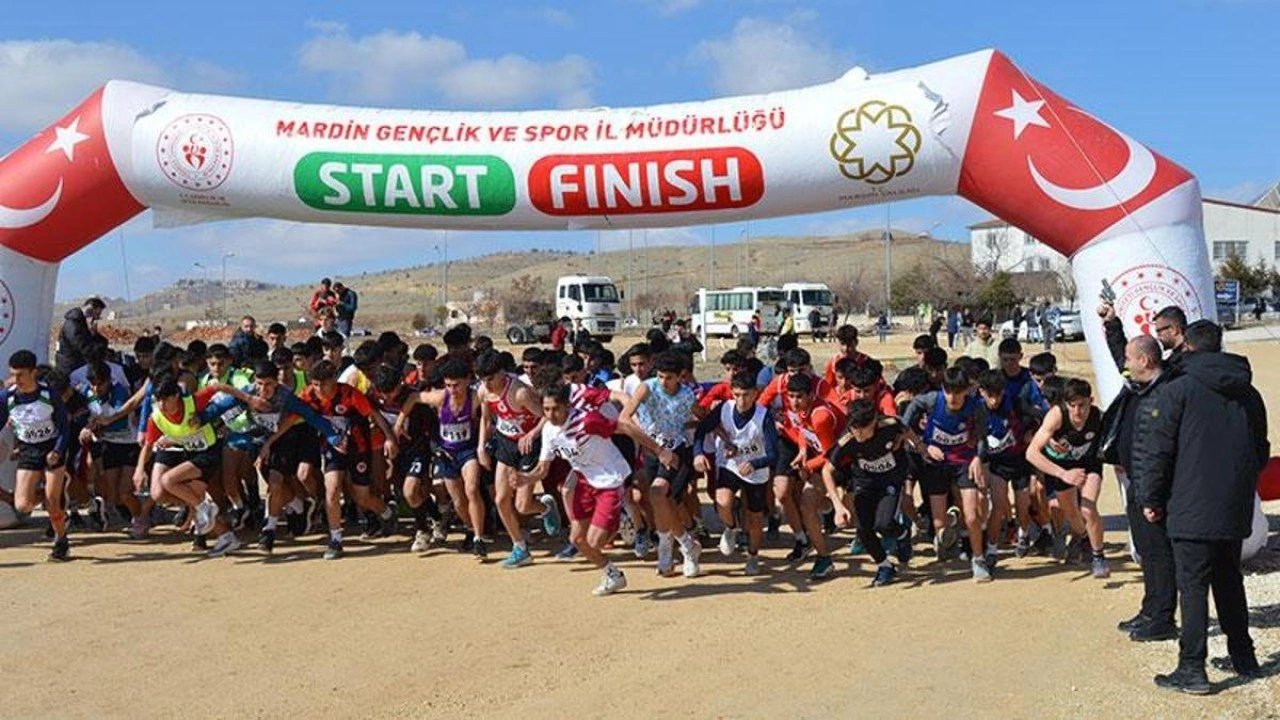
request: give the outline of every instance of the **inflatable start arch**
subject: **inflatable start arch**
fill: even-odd
[[[252,215],[310,222],[462,229],[595,229],[703,224],[847,208],[926,195],[959,194],[1070,256],[1080,297],[1091,298],[1109,282],[1128,333],[1150,332],[1153,312],[1174,303],[1192,318],[1215,317],[1212,277],[1203,236],[1199,187],[1192,174],[1049,91],[997,52],[989,50],[874,77],[856,68],[834,82],[793,91],[642,108],[503,113],[431,112],[325,106],[190,94],[126,82],[110,82],[59,121],[0,161],[0,358],[22,347],[46,353],[59,261],[149,207],[161,226]],[[1103,401],[1113,398],[1121,382],[1094,315],[1085,313],[1085,330]]]

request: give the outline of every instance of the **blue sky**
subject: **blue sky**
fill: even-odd
[[[133,79],[193,90],[305,101],[431,108],[531,108],[589,104],[638,105],[798,86],[832,79],[855,64],[879,73],[992,46],[1001,49],[1040,82],[1197,173],[1208,196],[1244,201],[1280,178],[1280,144],[1276,140],[1280,74],[1274,53],[1280,45],[1280,3],[1267,0],[1190,0],[1048,3],[736,0],[599,0],[595,2],[416,2],[370,3],[282,0],[212,3],[86,2],[64,1],[52,13],[44,3],[6,3],[0,34],[0,156],[54,120],[108,78]],[[195,272],[192,261],[217,267],[224,252],[236,252],[227,274],[289,283],[436,260],[438,233],[298,225],[269,221],[242,221],[154,231],[145,215],[64,262],[58,296],[125,295],[120,242],[129,258],[129,292],[133,297]],[[953,239],[967,238],[965,225],[987,216],[961,199],[935,197],[892,205],[894,225]],[[449,240],[450,257],[529,247],[590,250],[595,233],[454,233]],[[751,223],[750,234],[837,233],[884,225],[886,210],[880,207]],[[708,242],[710,227],[655,232],[666,243]],[[267,243],[277,249],[267,258],[249,263],[243,257]],[[717,228],[719,242],[741,236],[742,225]],[[606,246],[627,242],[624,237],[605,237]]]

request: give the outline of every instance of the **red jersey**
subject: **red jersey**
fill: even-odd
[[[308,388],[301,399],[315,411],[329,421],[338,433],[347,437],[350,444],[348,451],[367,452],[371,446],[369,419],[374,410],[368,398],[353,387],[339,382],[335,395],[329,399],[322,398],[314,386]]]
[[[700,397],[698,401],[701,406],[707,410],[711,409],[721,402],[733,399],[732,387],[728,381],[723,381],[716,384],[709,389]]]
[[[835,385],[836,381],[836,365],[848,356],[858,367],[862,367],[871,358],[867,354],[855,351],[855,355],[849,356],[839,354],[831,358],[828,362],[826,366],[823,378],[828,385]]]
[[[897,409],[891,389],[881,381],[876,387],[871,399],[880,414],[890,417],[896,417]],[[854,400],[852,389],[841,392],[833,386],[829,390],[827,395],[822,398],[827,404],[840,411],[841,415],[848,416],[849,407]]]
[[[805,468],[812,472],[820,471],[826,461],[825,455],[835,444],[840,434],[844,421],[842,416],[835,410],[821,401],[816,401],[805,414],[794,410],[786,412],[790,419],[791,429],[784,429],[788,437],[798,446],[808,446]]]
[[[791,376],[790,371],[775,376],[759,397],[758,404],[767,407],[772,407],[774,399],[779,399],[781,403],[781,412],[776,413],[781,428],[785,433],[791,425],[790,417],[791,404],[786,391],[787,382]],[[819,398],[825,397],[828,393],[828,383],[814,374],[810,374],[815,381],[815,395]]]
[[[525,409],[514,407],[510,402],[508,397],[516,378],[508,376],[501,392],[496,398],[487,398],[485,401],[493,418],[496,430],[505,437],[512,440],[518,440],[533,429],[541,421],[540,417]]]

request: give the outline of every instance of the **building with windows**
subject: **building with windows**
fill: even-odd
[[[1249,205],[1207,198],[1203,199],[1203,214],[1208,255],[1215,267],[1235,253],[1251,265],[1261,261],[1274,267],[1280,267],[1280,183],[1269,189]],[[1001,270],[1012,273],[1040,272],[1047,271],[1061,274],[1070,270],[1066,258],[1022,230],[1000,220],[988,220],[970,226],[971,260],[983,272]]]

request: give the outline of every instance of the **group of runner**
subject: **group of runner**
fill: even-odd
[[[705,491],[722,526],[717,548],[726,558],[742,553],[746,576],[762,573],[761,549],[787,525],[791,534],[790,565],[813,559],[807,577],[817,582],[833,575],[833,533],[854,528],[853,554],[871,557],[875,586],[890,584],[913,556],[913,542],[930,543],[939,562],[955,556],[969,563],[975,581],[991,581],[1007,544],[1018,558],[1035,551],[1069,562],[1089,561],[1094,577],[1108,577],[1097,504],[1101,481],[1097,446],[1101,419],[1087,382],[1058,377],[1052,354],[1036,354],[1025,367],[1017,339],[1000,342],[998,368],[978,358],[950,358],[927,334],[915,340],[916,362],[887,382],[881,363],[859,351],[856,327],[837,328],[840,351],[819,374],[793,336],[779,338],[777,363],[762,363],[747,337],[721,356],[719,382],[698,383],[691,352],[656,331],[618,357],[595,341],[580,342],[571,352],[530,347],[517,359],[463,325],[444,333],[444,353],[426,343],[413,350],[393,332],[360,344],[348,357],[342,335],[324,332],[291,346],[280,331],[247,354],[195,341],[184,350],[149,336],[138,340],[128,363],[101,344],[71,376],[38,365],[35,354],[22,350],[9,357],[10,381],[0,397],[0,420],[14,430],[18,486],[9,500],[21,514],[43,505],[49,516],[53,561],[69,558],[68,528],[122,529],[142,541],[158,526],[172,524],[212,558],[238,551],[252,531],[263,553],[322,534],[326,560],[344,556],[344,529],[359,528],[365,538],[398,537],[402,514],[412,518],[411,552],[422,553],[461,533],[458,549],[487,561],[501,531],[511,543],[501,567],[514,569],[532,562],[530,525],[550,539],[569,531],[556,559],[584,558],[602,571],[597,596],[627,587],[617,548],[629,546],[637,559],[654,558],[658,575],[697,578],[704,546],[710,542],[700,492]]]

